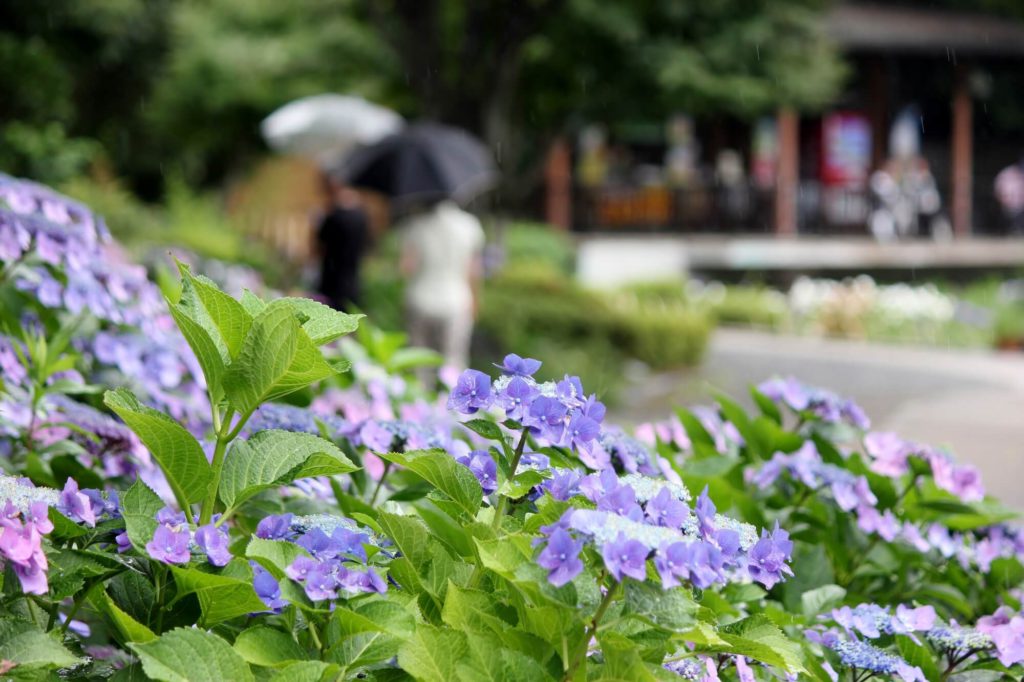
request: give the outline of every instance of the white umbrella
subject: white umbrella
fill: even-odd
[[[275,111],[262,122],[261,131],[269,146],[279,152],[299,155],[314,159],[321,164],[332,164],[358,145],[371,144],[401,129],[404,121],[397,113],[356,96],[332,94],[323,94],[295,100]]]

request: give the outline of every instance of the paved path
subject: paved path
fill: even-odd
[[[856,399],[868,413],[877,429],[895,431],[907,438],[950,447],[960,460],[979,466],[989,491],[1007,503],[1024,510],[1024,354],[1013,354],[876,345],[850,341],[792,337],[726,329],[717,331],[704,364],[699,369],[634,377],[611,418],[627,424],[668,415],[673,405],[690,405],[709,401],[716,390],[741,399],[749,406],[745,387],[776,374],[792,375],[808,383],[822,386]]]

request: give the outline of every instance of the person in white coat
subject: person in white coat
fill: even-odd
[[[468,366],[470,342],[477,308],[482,267],[482,255],[485,239],[479,220],[452,201],[446,200],[406,218],[399,224],[402,246],[400,269],[407,280],[405,295],[408,328],[411,344],[435,349],[443,355],[445,363],[462,369]]]

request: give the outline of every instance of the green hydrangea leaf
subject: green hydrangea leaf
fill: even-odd
[[[274,675],[269,678],[269,682],[323,682],[330,680],[338,679],[339,666],[319,661],[308,660],[291,664],[276,671]]]
[[[119,388],[105,393],[104,403],[117,414],[138,436],[159,464],[175,496],[182,508],[187,508],[189,504],[202,500],[206,493],[212,474],[206,455],[198,442],[185,427],[170,417],[139,402],[133,394],[125,389]]]
[[[309,556],[305,550],[294,543],[280,540],[269,540],[253,536],[246,549],[246,557],[255,560],[278,580],[282,579],[288,566],[299,556]]]
[[[154,515],[165,506],[163,500],[144,483],[140,480],[136,480],[120,497],[121,510],[128,536],[134,547],[144,554],[144,546],[151,540],[158,524]]]
[[[641,620],[662,629],[678,633],[695,625],[698,606],[687,589],[679,588],[667,590],[645,582],[628,581],[625,585],[624,596],[624,615]]]
[[[182,295],[178,305],[183,309],[197,312],[201,308],[205,314],[205,320],[201,317],[195,321],[207,321],[213,328],[206,327],[213,337],[215,332],[226,348],[230,359],[237,356],[252,324],[253,317],[241,303],[219,289],[215,283],[203,276],[193,276],[188,266],[178,262],[182,278]]]
[[[156,635],[147,627],[139,622],[115,604],[100,585],[89,592],[89,601],[95,609],[106,616],[121,636],[123,642],[147,642],[156,639]]]
[[[526,654],[496,645],[491,638],[478,635],[467,634],[468,655],[456,663],[459,678],[465,682],[474,682],[478,680],[498,682],[533,682],[553,679],[540,663]]]
[[[74,664],[79,660],[60,643],[58,639],[41,631],[33,623],[14,618],[7,617],[0,619],[0,660],[10,661],[17,664],[18,669],[48,669],[68,667]]]
[[[742,655],[767,664],[783,668],[792,673],[804,672],[799,646],[784,635],[780,629],[765,616],[755,615],[719,628],[719,636],[729,644],[728,648],[718,650],[736,655]]]
[[[417,627],[415,634],[403,643],[398,652],[398,661],[400,667],[418,680],[425,682],[449,682],[457,677],[457,664],[464,659],[468,651],[468,646],[465,634],[458,631],[443,629],[424,624]]]
[[[266,667],[280,668],[297,661],[302,661],[307,658],[306,653],[291,635],[275,628],[264,626],[257,626],[242,631],[237,637],[233,646],[234,650],[250,664]]]
[[[432,449],[398,453],[379,454],[382,459],[402,466],[424,479],[451,499],[469,518],[473,518],[480,509],[483,493],[480,485],[473,473],[466,467],[460,464],[448,453],[439,449]]]
[[[305,478],[354,472],[357,468],[334,443],[312,434],[275,430],[266,430],[257,433],[247,440],[236,441],[226,456],[219,491],[221,499],[229,509],[235,508],[254,495],[264,490]]]
[[[236,559],[231,562],[241,573],[246,574],[244,579],[221,574],[209,573],[195,568],[170,566],[178,588],[177,598],[193,593],[197,596],[202,610],[202,621],[204,625],[209,626],[247,614],[266,610],[266,606],[254,591],[251,570],[246,562]]]
[[[311,299],[287,297],[279,300],[287,302],[305,319],[302,323],[302,327],[316,347],[323,345],[358,330],[359,320],[365,316],[361,314],[347,314]]]
[[[298,351],[301,328],[290,306],[276,302],[268,305],[257,314],[237,356],[225,372],[223,384],[225,393],[234,409],[246,416],[273,394],[276,386],[288,372]]]
[[[255,679],[246,661],[223,639],[211,633],[191,628],[179,628],[170,631],[153,641],[142,643],[133,643],[129,645],[139,657],[146,675],[162,682],[208,682],[212,680],[230,680],[234,682],[249,682]]]

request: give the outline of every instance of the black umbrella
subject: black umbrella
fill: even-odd
[[[450,198],[463,203],[495,185],[499,176],[492,155],[482,142],[461,129],[430,123],[421,123],[413,125],[374,144],[355,150],[345,161],[339,171],[340,176],[351,186],[378,191],[401,203],[420,201],[431,201]]]

